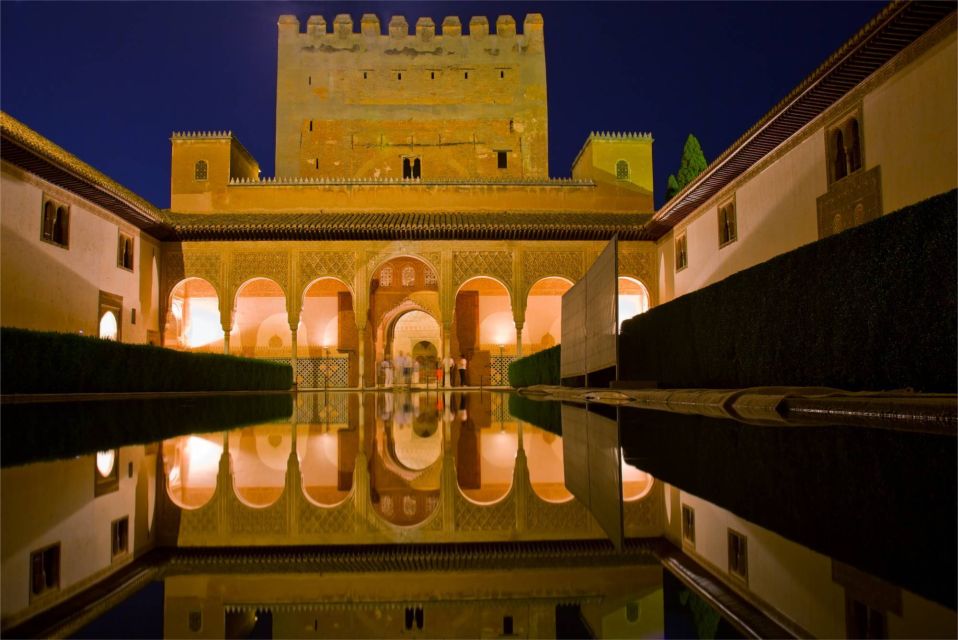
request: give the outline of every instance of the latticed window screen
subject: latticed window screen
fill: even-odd
[[[402,270],[401,274],[402,282],[402,287],[410,287],[414,286],[415,282],[415,270],[413,266],[405,266]]]
[[[296,376],[299,381],[299,389],[342,388],[348,387],[349,373],[349,360],[345,357],[330,357],[326,358],[298,358]],[[290,358],[280,358],[271,360],[289,365]]]
[[[629,165],[627,161],[623,160],[619,160],[616,164],[616,178],[620,180],[625,180],[629,178]]]
[[[318,424],[349,425],[348,404],[348,394],[300,394],[297,399],[296,419],[299,424]]]
[[[495,386],[502,385],[508,385],[508,368],[510,363],[516,359],[514,356],[505,356],[492,355],[490,363],[490,384]]]
[[[201,181],[208,179],[208,164],[205,160],[201,160],[196,162],[195,167],[195,180]]]
[[[435,285],[437,282],[437,277],[435,271],[431,269],[427,268],[424,274],[424,283],[427,285]]]
[[[392,281],[393,273],[392,267],[388,266],[381,269],[380,275],[379,282],[381,286],[387,287],[392,285]]]

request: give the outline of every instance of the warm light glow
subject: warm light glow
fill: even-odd
[[[215,444],[204,438],[196,436],[189,436],[184,447],[184,457],[189,460],[190,466],[196,468],[203,468],[218,467],[219,459],[222,453],[222,447]]]
[[[192,348],[201,347],[222,339],[223,335],[218,310],[206,308],[193,303],[191,310],[190,320],[183,333],[183,339],[185,346]]]
[[[97,452],[96,457],[96,466],[98,471],[102,477],[106,478],[112,473],[115,462],[115,450]]]
[[[632,278],[624,277],[618,278],[618,311],[619,329],[625,320],[648,311],[650,304],[650,298],[646,287],[638,281]]]
[[[112,311],[107,311],[102,317],[99,324],[99,337],[102,339],[113,340],[117,340],[118,334],[118,326],[116,317]]]
[[[626,463],[623,458],[621,467],[622,471],[623,501],[632,501],[637,500],[647,495],[651,488],[654,480],[652,476],[645,472],[640,470],[633,466]]]

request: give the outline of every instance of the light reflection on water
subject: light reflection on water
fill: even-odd
[[[513,488],[520,442],[531,488],[545,503],[562,504],[574,499],[566,484],[562,437],[510,416],[505,394],[444,392],[440,393],[379,393],[375,395],[300,393],[293,422],[256,425],[227,432],[181,436],[163,441],[162,450],[167,490],[173,504],[191,511],[205,506],[214,496],[225,442],[228,451],[233,491],[241,503],[251,508],[264,508],[276,503],[284,492],[294,439],[302,492],[311,504],[319,508],[335,507],[351,496],[357,462],[368,472],[370,502],[377,513],[393,525],[408,527],[424,523],[438,506],[442,482],[455,480],[459,493],[477,506],[491,506],[504,500]],[[622,461],[623,496],[626,501],[642,500],[652,488],[653,477]],[[455,472],[443,474],[444,464]]]

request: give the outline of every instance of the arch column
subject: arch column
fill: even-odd
[[[516,321],[515,325],[516,329],[516,357],[521,358],[523,354],[522,347],[522,330],[525,322],[520,321]]]
[[[230,351],[230,335],[232,327],[232,308],[225,308],[221,303],[220,311],[221,325],[223,332],[224,355],[229,355]]]
[[[365,371],[366,343],[368,335],[368,325],[365,323],[360,327],[358,327],[358,343],[357,348],[358,360],[358,385],[360,389],[366,388]]]
[[[294,388],[298,386],[297,380],[298,360],[298,354],[297,332],[299,321],[298,313],[294,316],[289,316],[289,323],[291,334],[291,362],[293,384]]]

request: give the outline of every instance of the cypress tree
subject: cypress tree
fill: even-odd
[[[707,168],[707,162],[699,142],[693,134],[689,134],[685,143],[677,175],[669,175],[666,193],[666,197],[670,199],[692,181]]]
[[[674,174],[669,174],[666,192],[666,198],[670,199],[680,190],[676,179]]]

